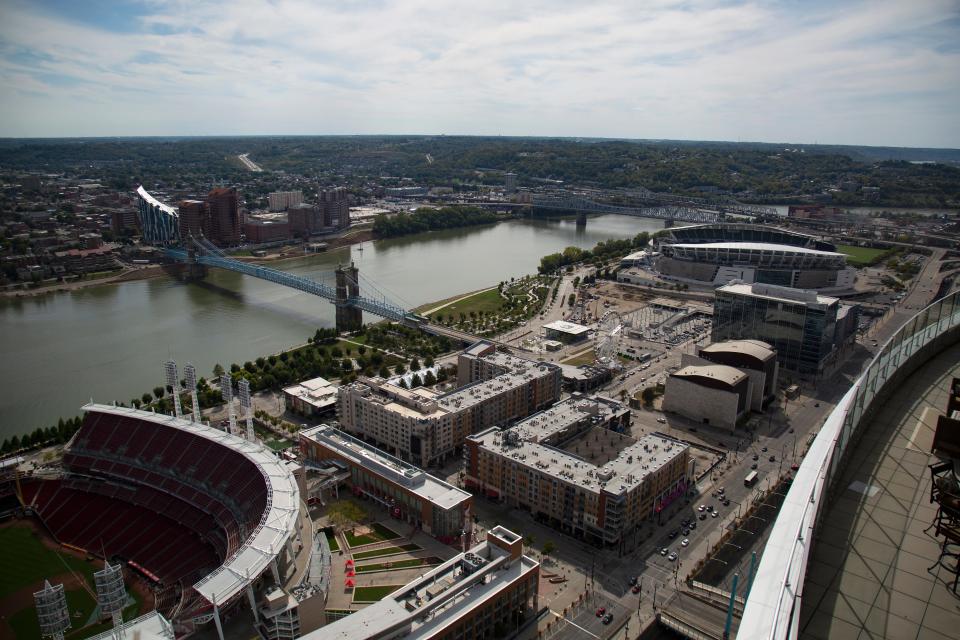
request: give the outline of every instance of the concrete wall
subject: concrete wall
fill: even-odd
[[[700,423],[709,420],[709,425],[735,429],[738,416],[737,410],[739,398],[738,394],[723,390],[706,387],[686,379],[669,376],[666,382],[663,403],[664,411],[675,413]]]

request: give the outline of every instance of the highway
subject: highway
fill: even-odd
[[[248,158],[249,153],[245,153],[237,156],[247,169],[253,172],[262,172],[263,170],[261,167]]]

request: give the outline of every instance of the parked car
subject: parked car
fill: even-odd
[[[613,618],[612,613],[608,613],[603,617],[602,621],[604,625],[610,624]]]
[[[685,538],[681,541],[681,546],[685,547],[689,545],[689,539]]]
[[[641,588],[639,584],[635,585],[631,588],[632,593],[636,594],[640,592]]]
[[[601,606],[596,611],[596,616],[598,617],[602,617],[606,612],[606,608]]]
[[[758,467],[757,463],[753,463],[751,466],[752,471],[753,470],[756,470]]]
[[[675,553],[671,553],[668,557],[668,560],[672,562],[676,561],[678,558],[678,554],[674,552]]]
[[[669,549],[667,548],[662,548],[660,552],[661,555],[666,557],[669,552]]]

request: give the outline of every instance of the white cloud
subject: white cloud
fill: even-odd
[[[36,10],[29,4],[7,4],[0,27],[0,106],[5,114],[0,135],[109,135],[275,133],[442,133],[764,140],[960,147],[960,131],[952,108],[960,97],[960,4],[951,0],[865,2],[834,4],[726,2],[711,0],[643,2],[364,2],[148,2],[149,16],[136,18],[129,31],[106,30]]]

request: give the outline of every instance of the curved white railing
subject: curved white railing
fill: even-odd
[[[858,434],[863,416],[870,411],[873,400],[884,391],[885,384],[898,381],[897,371],[911,372],[912,368],[901,369],[924,347],[946,332],[960,325],[960,290],[938,300],[915,315],[889,339],[825,421],[798,470],[773,527],[756,574],[737,634],[737,639],[790,640],[797,638],[804,579],[819,516],[848,445]]]

